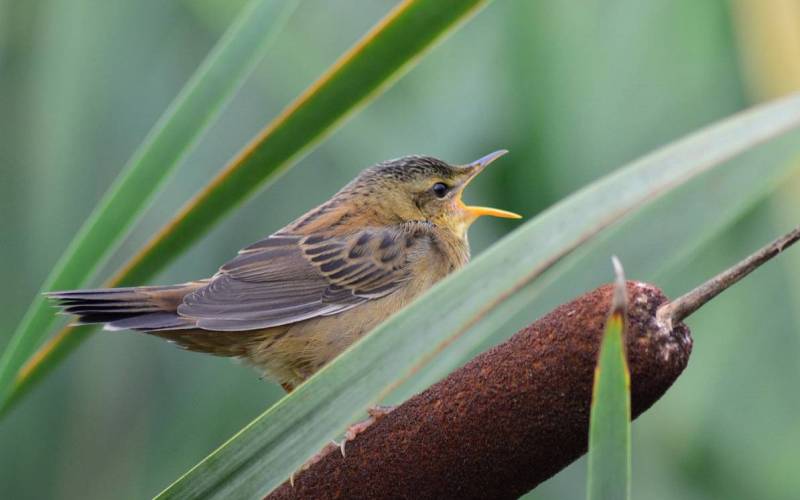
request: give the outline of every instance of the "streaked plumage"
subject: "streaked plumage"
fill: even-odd
[[[268,237],[247,247],[210,278],[180,285],[57,292],[50,294],[66,312],[77,315],[79,323],[105,323],[108,330],[127,329],[147,332],[170,340],[187,349],[246,359],[290,390],[355,341],[449,273],[464,265],[470,259],[466,230],[478,215],[515,216],[505,211],[464,206],[459,195],[468,182],[489,163],[505,152],[497,152],[465,166],[453,166],[431,157],[413,156],[385,162],[367,169],[325,203]]]

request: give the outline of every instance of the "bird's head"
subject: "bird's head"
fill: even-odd
[[[478,217],[486,215],[505,218],[521,218],[517,214],[499,209],[465,205],[461,198],[465,187],[488,165],[508,151],[500,150],[465,165],[452,165],[430,156],[408,156],[380,163],[366,170],[349,186],[350,190],[369,197],[379,218],[406,221],[425,220],[447,229],[463,239],[468,228]]]

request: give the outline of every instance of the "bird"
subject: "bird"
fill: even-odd
[[[519,219],[519,214],[493,208],[464,205],[461,196],[466,186],[491,163],[508,152],[501,149],[468,164],[454,165],[430,156],[415,155],[389,160],[368,167],[329,199],[271,235],[244,248],[211,277],[174,285],[56,291],[47,294],[64,313],[75,317],[74,324],[103,324],[106,330],[133,330],[164,338],[187,350],[243,359],[290,392],[353,343],[446,276],[467,264],[471,255],[466,230],[480,215]]]

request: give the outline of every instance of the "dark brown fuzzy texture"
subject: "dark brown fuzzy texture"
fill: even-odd
[[[560,471],[587,451],[590,408],[594,370],[601,337],[611,303],[612,285],[605,285],[559,307],[503,343],[482,354],[440,382],[407,401],[348,442],[346,459],[336,450],[296,475],[294,487],[286,482],[266,498],[349,499],[410,498],[418,499],[451,498],[517,498]],[[658,400],[684,370],[693,344],[687,327],[681,323],[668,332],[655,323],[656,308],[668,300],[658,288],[644,283],[628,282],[628,302],[626,343],[631,373],[632,412],[635,418]]]

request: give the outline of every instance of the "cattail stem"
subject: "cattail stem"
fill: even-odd
[[[671,325],[683,320],[716,296],[771,259],[800,239],[800,226],[792,231],[768,244],[730,268],[724,271],[682,296],[660,307],[657,313],[657,318],[664,324]]]

